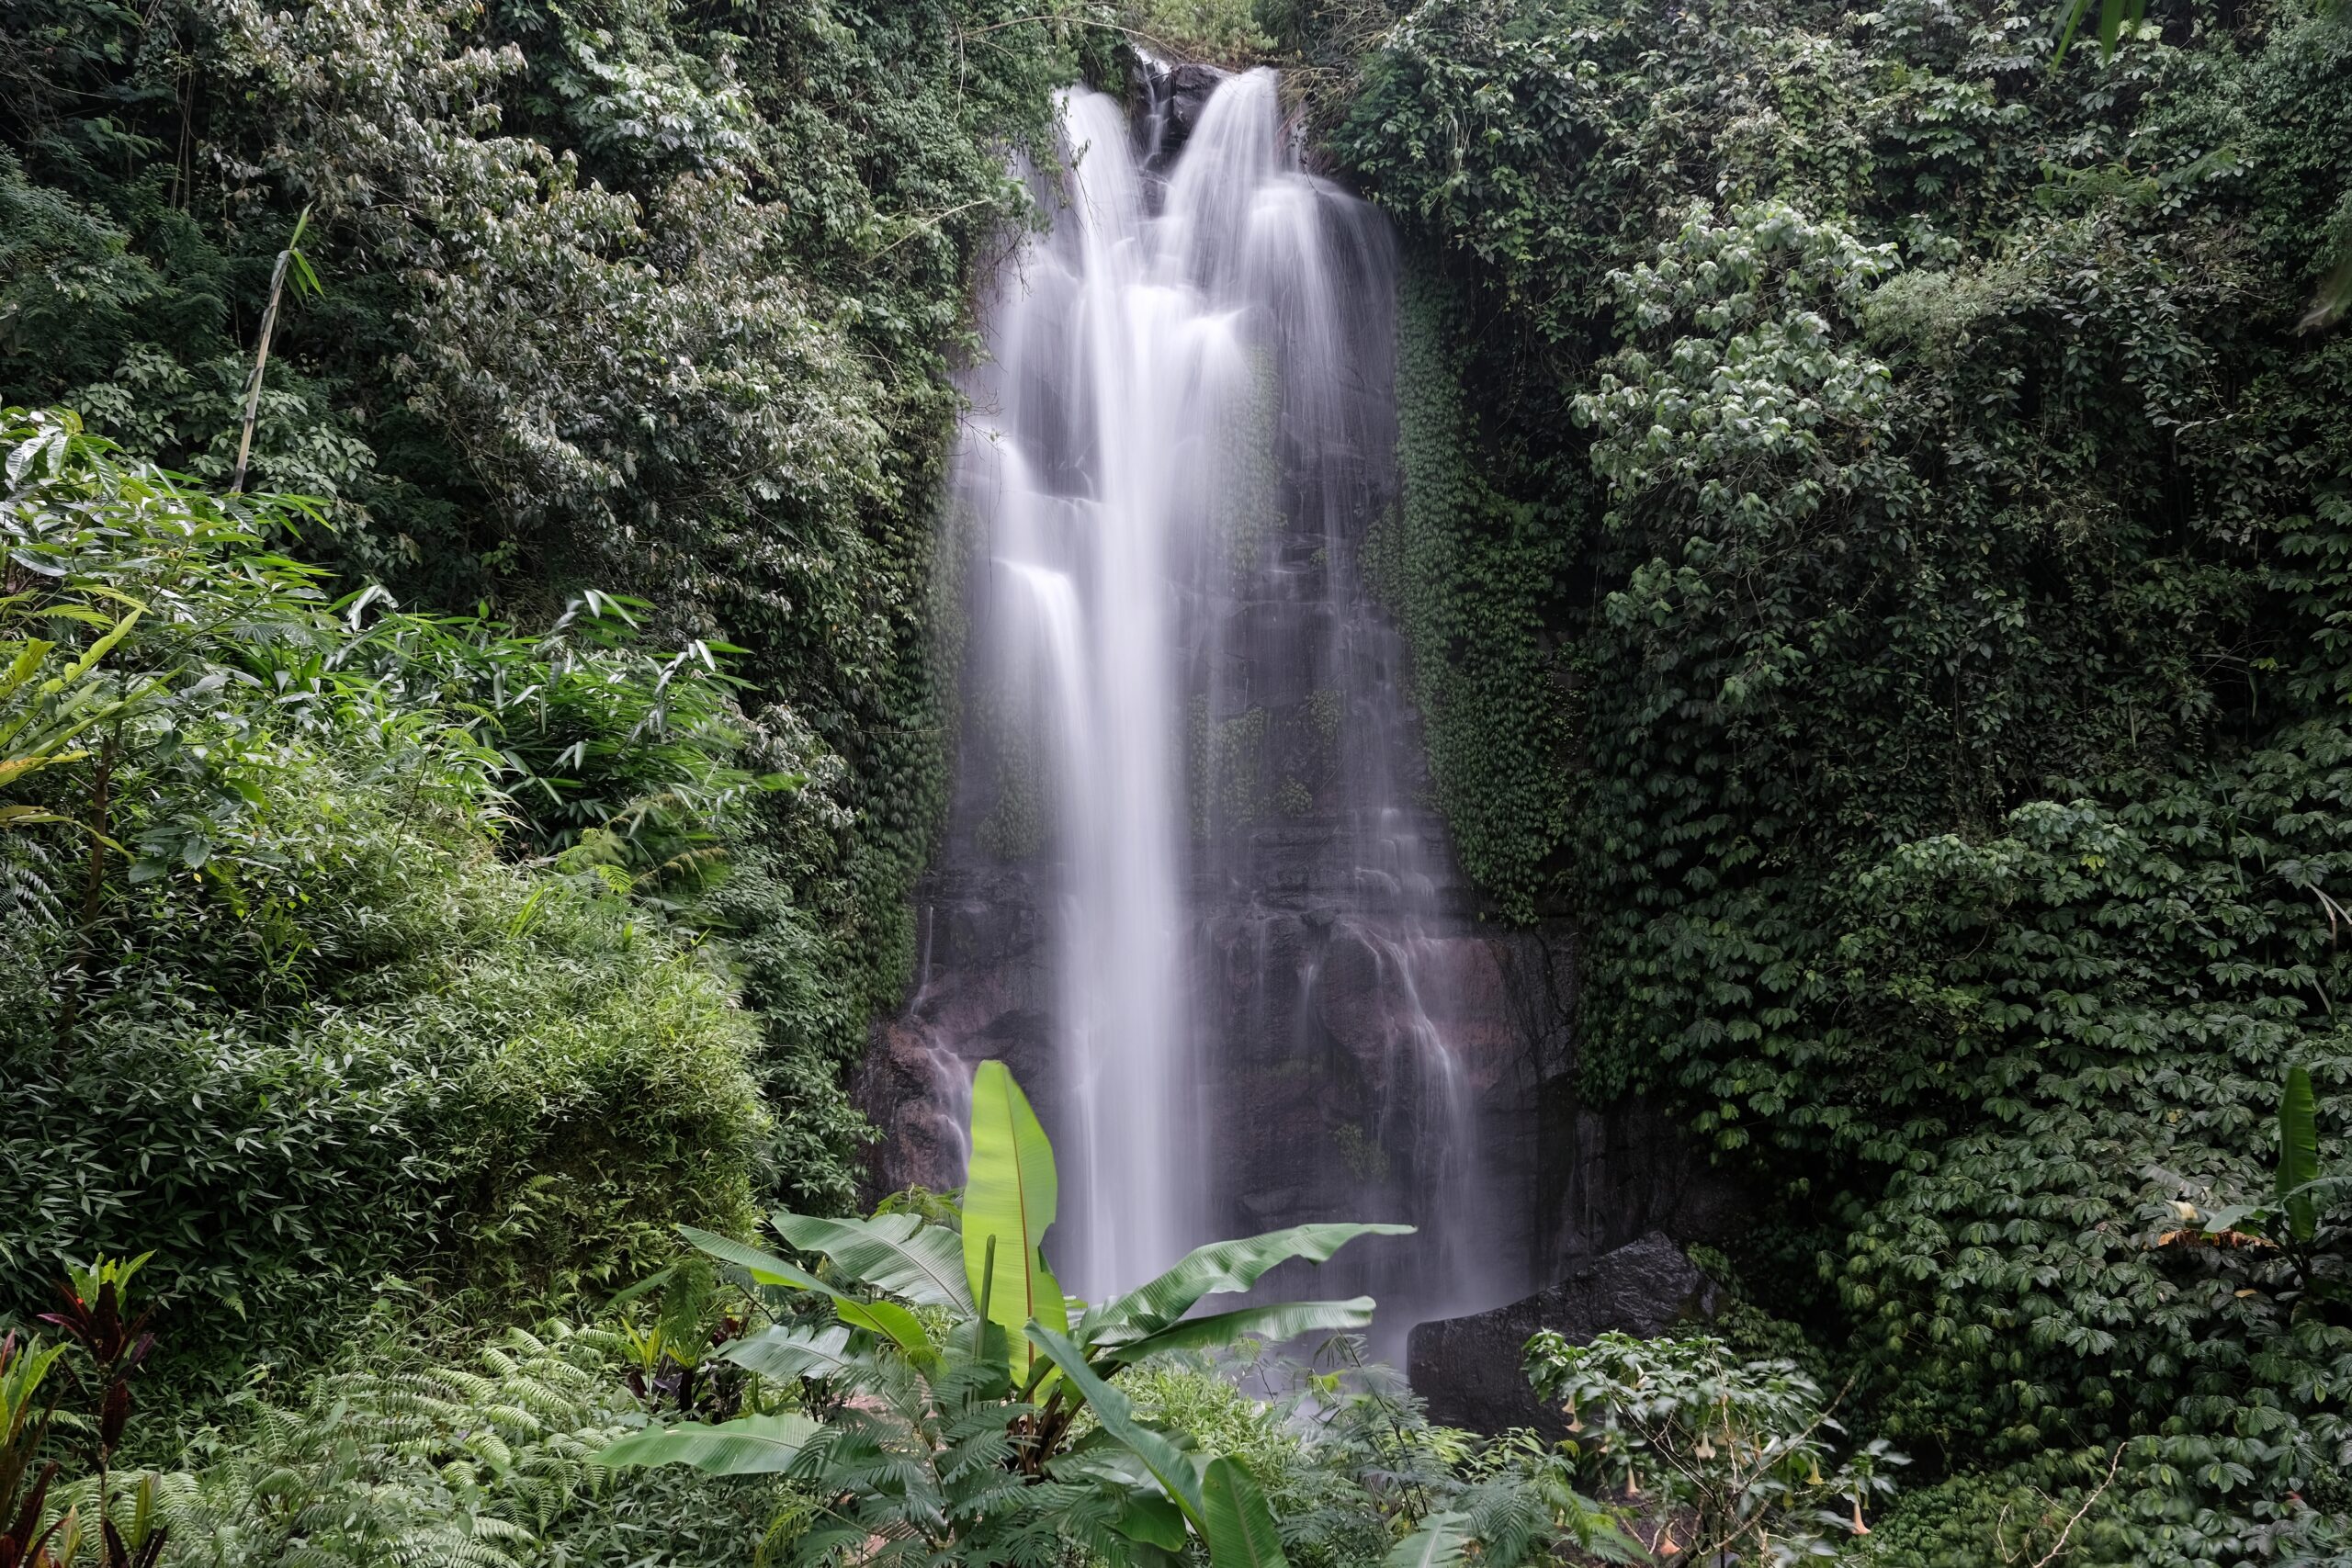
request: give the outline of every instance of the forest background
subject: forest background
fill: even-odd
[[[1659,1095],[1761,1195],[1758,1227],[1724,1259],[1753,1350],[1795,1353],[1916,1465],[1863,1550],[1893,1561],[2270,1561],[2341,1550],[2352,1353],[2337,1208],[2292,1247],[2203,1222],[2270,1193],[2281,1081],[2310,1075],[2322,1168],[2340,1170],[2351,1055],[2333,1007],[2347,976],[2334,874],[2352,830],[2352,24],[2303,4],[2175,3],[2053,62],[2059,19],[2041,3],[1656,6],[1617,0],[1096,6],[966,0],[838,6],[12,0],[0,6],[0,400],[7,417],[8,750],[0,919],[0,1315],[28,1321],[68,1258],[142,1254],[164,1336],[140,1457],[241,1463],[260,1402],[401,1344],[448,1361],[495,1326],[581,1315],[675,1258],[674,1224],[746,1234],[767,1201],[836,1213],[854,1201],[864,1133],[842,1082],[910,959],[908,898],[944,801],[959,559],[934,511],[976,275],[1031,212],[1004,153],[1046,143],[1055,86],[1122,81],[1134,41],[1282,62],[1318,158],[1391,211],[1407,239],[1401,506],[1367,553],[1410,642],[1438,800],[1498,920],[1567,919],[1579,933],[1586,1093]],[[302,214],[307,263],[276,322],[244,498],[225,495],[271,278]]]

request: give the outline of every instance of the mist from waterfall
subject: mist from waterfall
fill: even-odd
[[[1362,202],[1299,168],[1271,70],[1224,78],[1182,129],[1159,95],[1138,125],[1108,96],[1072,90],[1061,98],[1063,166],[1032,177],[1049,226],[1023,239],[982,310],[988,358],[973,374],[956,492],[975,536],[967,684],[990,805],[976,837],[1041,867],[1035,898],[1051,1006],[1049,1084],[1031,1086],[1057,1141],[1064,1179],[1053,1251],[1065,1286],[1088,1300],[1140,1282],[1198,1243],[1258,1217],[1228,1172],[1247,1166],[1263,1100],[1234,1088],[1264,1066],[1241,1059],[1325,991],[1363,999],[1348,1064],[1378,1110],[1313,1134],[1358,1168],[1331,1218],[1413,1219],[1427,1234],[1345,1270],[1415,1314],[1489,1303],[1502,1287],[1494,1229],[1506,1222],[1481,1160],[1475,1089],[1443,1027],[1453,975],[1426,929],[1447,874],[1442,829],[1417,798],[1418,743],[1401,698],[1402,652],[1361,588],[1363,541],[1393,499],[1396,254],[1385,222]],[[984,1040],[947,1043],[964,1061],[990,1053]],[[1352,964],[1342,989],[1324,971]]]

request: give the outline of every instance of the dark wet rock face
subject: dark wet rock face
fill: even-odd
[[[1487,1432],[1529,1426],[1555,1439],[1566,1434],[1566,1416],[1537,1398],[1521,1369],[1524,1346],[1537,1332],[1549,1329],[1579,1345],[1611,1330],[1650,1338],[1697,1327],[1713,1319],[1720,1305],[1718,1290],[1663,1232],[1654,1231],[1625,1246],[1575,1262],[1561,1280],[1522,1300],[1487,1312],[1420,1324],[1411,1331],[1408,1351],[1409,1380],[1435,1422]]]
[[[1144,161],[1148,166],[1165,167],[1182,150],[1198,123],[1211,95],[1229,73],[1215,66],[1185,62],[1168,66],[1139,63],[1135,72],[1135,87],[1143,107]]]
[[[876,1025],[856,1097],[885,1136],[870,1152],[876,1190],[961,1182],[966,1087],[976,1062],[1006,1062],[1064,1155],[1062,1217],[1054,1242],[1066,1283],[1091,1273],[1081,1239],[1108,1214],[1154,1213],[1156,1258],[1115,1258],[1117,1269],[1166,1267],[1183,1245],[1320,1220],[1407,1222],[1418,1235],[1362,1240],[1318,1269],[1277,1269],[1262,1288],[1285,1294],[1378,1299],[1374,1354],[1401,1358],[1411,1324],[1493,1307],[1657,1227],[1688,1241],[1713,1236],[1737,1201],[1665,1121],[1637,1103],[1589,1109],[1577,1091],[1576,942],[1564,925],[1512,930],[1493,920],[1460,871],[1431,798],[1402,645],[1353,562],[1366,533],[1393,502],[1395,243],[1376,212],[1295,171],[1269,79],[1184,66],[1147,71],[1133,99],[1132,148],[1096,146],[1094,156],[1134,155],[1139,201],[1190,200],[1209,233],[1224,185],[1255,178],[1261,239],[1287,233],[1312,288],[1269,279],[1217,332],[1254,321],[1275,335],[1253,349],[1264,378],[1216,424],[1217,458],[1184,458],[1167,559],[1166,707],[1149,728],[1113,722],[1075,654],[1049,659],[1040,578],[1059,580],[1080,633],[1106,636],[1124,611],[1086,600],[1103,572],[1001,558],[1001,532],[1018,521],[1028,548],[1089,549],[1136,517],[1102,514],[1086,418],[1146,441],[1102,412],[1125,406],[1097,385],[1092,416],[1041,391],[1078,358],[1059,333],[1077,307],[1045,291],[1091,275],[1083,255],[1039,253],[1022,273],[1023,334],[987,406],[1014,434],[972,444],[959,554],[970,560],[958,761],[945,843],[917,897],[918,976],[902,1010]],[[1166,741],[1179,820],[1121,825],[1181,841],[1151,897],[1094,876],[1111,835],[1080,829],[1151,792],[1080,791],[1070,761],[1145,732]],[[1109,963],[1088,937],[1147,905],[1166,918]],[[1245,143],[1258,152],[1189,184],[1175,155],[1238,157]],[[1166,931],[1181,969],[1132,961]],[[1227,118],[1235,88],[1254,105],[1250,141]],[[1069,241],[1085,215],[1059,209],[1052,233]],[[1035,456],[1012,469],[989,459],[1011,446]],[[1277,254],[1252,241],[1235,265]]]

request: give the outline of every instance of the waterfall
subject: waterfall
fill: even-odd
[[[955,491],[970,547],[967,700],[955,826],[925,911],[922,986],[884,1047],[904,1035],[934,1063],[1010,1058],[1055,1134],[1064,1179],[1053,1252],[1065,1286],[1089,1300],[1138,1283],[1205,1238],[1306,1218],[1412,1219],[1425,1235],[1365,1253],[1315,1286],[1378,1289],[1392,1342],[1416,1314],[1491,1304],[1517,1283],[1521,1214],[1500,1179],[1487,1111],[1517,1047],[1490,944],[1469,926],[1441,828],[1426,805],[1397,639],[1364,593],[1360,556],[1394,494],[1395,245],[1376,212],[1299,166],[1271,70],[1215,77],[1187,101],[1158,73],[1140,125],[1100,92],[1061,96],[1061,165],[1030,175],[1047,225],[1022,237],[981,306],[987,357],[973,372]],[[936,1126],[907,1138],[946,1147]]]

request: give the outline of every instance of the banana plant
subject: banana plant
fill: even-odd
[[[1319,1263],[1359,1235],[1408,1234],[1408,1225],[1316,1224],[1200,1247],[1139,1287],[1102,1304],[1076,1301],[1063,1292],[1045,1250],[1059,1197],[1052,1146],[1018,1084],[1001,1063],[986,1063],[973,1084],[968,1169],[958,1227],[900,1213],[842,1220],[779,1213],[769,1223],[789,1249],[823,1259],[813,1269],[736,1240],[689,1229],[685,1237],[775,1308],[777,1322],[718,1351],[780,1396],[732,1422],[648,1427],[617,1439],[597,1457],[607,1466],[684,1464],[713,1474],[786,1474],[806,1483],[824,1503],[790,1548],[791,1562],[814,1565],[846,1551],[873,1565],[934,1561],[945,1551],[982,1562],[1058,1540],[1115,1565],[1160,1568],[1198,1542],[1216,1568],[1272,1568],[1285,1560],[1264,1491],[1238,1457],[1204,1454],[1186,1437],[1141,1421],[1116,1381],[1120,1370],[1158,1353],[1359,1328],[1371,1321],[1372,1299],[1259,1303],[1195,1317],[1193,1310],[1209,1295],[1247,1292],[1271,1269],[1294,1258]]]
[[[2321,1176],[2318,1161],[2315,1096],[2307,1069],[2300,1065],[2290,1067],[2283,1083],[2278,1122],[2279,1148],[2271,1202],[2229,1205],[2200,1214],[2189,1204],[2183,1218],[2196,1217],[2200,1237],[2232,1242],[2248,1237],[2292,1251],[2312,1247],[2320,1238],[2323,1220],[2322,1198],[2345,1187],[2352,1178]],[[2175,1232],[2170,1235],[2186,1238],[2191,1233]]]

